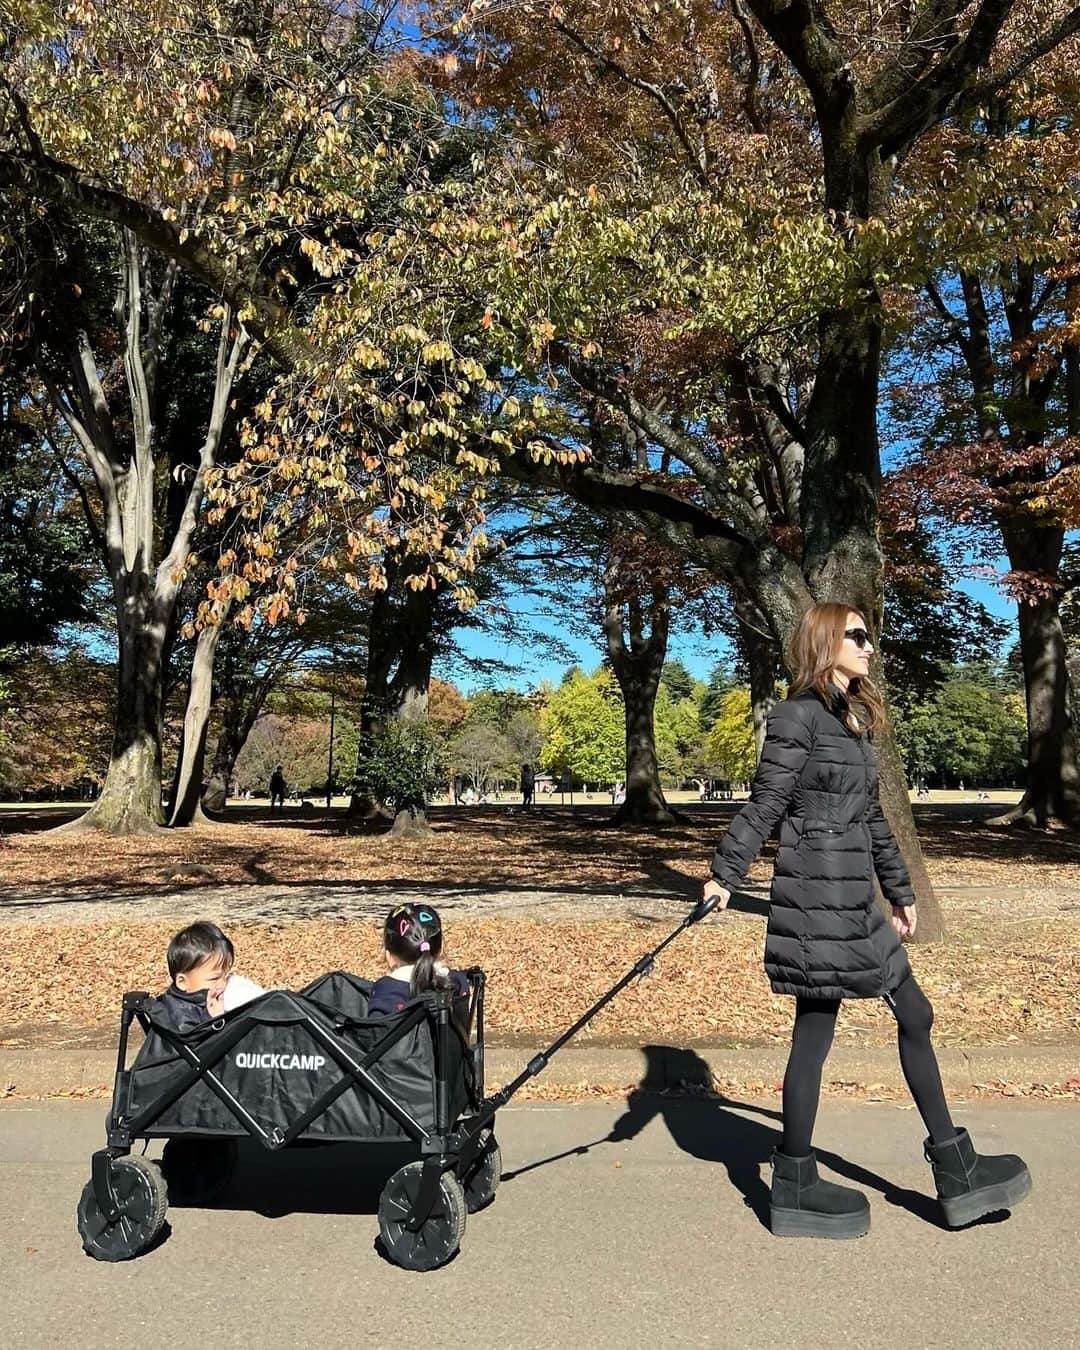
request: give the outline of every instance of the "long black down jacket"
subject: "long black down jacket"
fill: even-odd
[[[911,974],[905,951],[874,899],[874,870],[887,900],[900,906],[915,903],[910,879],[880,805],[876,755],[866,736],[859,736],[846,725],[847,699],[839,689],[830,709],[812,689],[777,704],[769,716],[764,747],[749,801],[738,813],[716,851],[711,868],[713,876],[729,891],[737,888],[778,821],[782,821],[773,876],[764,963],[774,992],[827,999],[882,996],[893,991]]]

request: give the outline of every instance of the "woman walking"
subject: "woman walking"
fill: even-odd
[[[884,726],[883,699],[867,676],[872,648],[863,616],[844,604],[813,605],[800,620],[791,644],[792,683],[787,699],[773,707],[752,794],[717,848],[703,895],[725,906],[778,821],[782,821],[772,887],[764,962],[774,991],[796,997],[792,1044],[783,1085],[783,1138],[772,1159],[771,1228],[775,1235],[855,1238],[870,1231],[869,1203],[860,1191],[820,1179],[811,1142],[824,1066],[842,999],[883,997],[896,1018],[901,1066],[929,1136],[924,1145],[947,1223],[956,1227],[1018,1202],[1031,1188],[1029,1172],[1020,1157],[978,1155],[967,1132],[952,1123],[930,1037],[934,1011],[913,976],[900,939],[915,932],[914,898],[907,871],[880,805],[873,735]],[[887,920],[874,901],[874,872],[893,911]]]

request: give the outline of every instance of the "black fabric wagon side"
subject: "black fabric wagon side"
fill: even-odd
[[[162,1018],[159,1001],[139,992],[124,996],[117,1068],[106,1148],[93,1155],[93,1174],[79,1206],[79,1226],[87,1251],[102,1260],[126,1259],[149,1247],[163,1224],[167,1200],[161,1173],[153,1163],[128,1156],[135,1139],[166,1139],[164,1162],[170,1187],[187,1182],[196,1195],[209,1172],[217,1185],[227,1181],[238,1138],[251,1137],[273,1151],[303,1141],[412,1143],[421,1157],[390,1178],[380,1203],[380,1228],[387,1253],[401,1265],[429,1268],[450,1258],[459,1245],[467,1211],[489,1201],[498,1180],[497,1146],[491,1128],[469,1130],[468,1121],[481,1105],[483,1086],[483,972],[472,969],[467,996],[421,995],[392,1017],[367,1017],[371,982],[345,972],[330,972],[299,992],[272,991],[215,1021],[181,1034]],[[130,1069],[125,1068],[128,1032],[137,1020],[146,1036]]]
[[[376,1141],[410,1139],[421,1156],[391,1175],[379,1200],[379,1227],[384,1250],[393,1262],[409,1269],[428,1270],[443,1264],[458,1251],[467,1216],[493,1199],[501,1174],[501,1156],[493,1131],[497,1111],[629,983],[652,970],[656,957],[684,931],[715,909],[714,896],[697,904],[672,932],[641,958],[561,1035],[494,1094],[484,1097],[484,973],[475,967],[467,971],[468,994],[460,998],[430,993],[416,997],[393,1017],[367,1017],[371,982],[343,972],[331,972],[298,993],[272,991],[214,1022],[183,1035],[162,1020],[159,1002],[144,993],[128,993],[123,999],[114,1094],[107,1125],[107,1145],[93,1154],[91,1179],[83,1189],[77,1222],[86,1252],[103,1261],[125,1260],[148,1249],[161,1231],[168,1201],[165,1179],[156,1163],[130,1154],[135,1139],[165,1138],[167,1148],[199,1147],[198,1169],[206,1176],[206,1149],[227,1149],[246,1134],[273,1150],[306,1140]],[[146,1037],[131,1069],[126,1068],[129,1031],[137,1020]]]
[[[436,1131],[440,1084],[447,1093],[447,1115],[455,1120],[467,1108],[475,1076],[470,1049],[458,1023],[450,1021],[442,1063],[438,1059],[438,1036],[433,1034],[434,1000],[418,999],[394,1017],[367,1017],[365,1007],[372,983],[341,971],[322,977],[300,992],[273,991],[215,1022],[181,1036],[151,1014],[148,1033],[114,1107],[114,1119],[130,1121],[141,1138],[163,1138],[187,1134],[242,1137],[250,1134],[273,1149],[300,1138],[348,1141],[422,1139]]]

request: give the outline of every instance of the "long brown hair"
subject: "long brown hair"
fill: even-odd
[[[829,602],[811,605],[800,619],[789,642],[788,661],[793,676],[788,695],[793,696],[812,687],[829,708],[834,698],[832,675],[843,644],[848,615],[855,612],[866,623],[864,616],[852,604]],[[856,730],[872,735],[884,728],[886,720],[884,702],[880,692],[868,678],[850,680],[847,696],[860,725]]]

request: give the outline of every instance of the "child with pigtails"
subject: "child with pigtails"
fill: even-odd
[[[392,1015],[402,1010],[408,1001],[428,990],[444,991],[459,996],[468,993],[468,981],[463,972],[447,968],[439,959],[443,949],[443,930],[437,911],[430,905],[402,904],[394,908],[387,917],[384,927],[384,946],[388,973],[375,981],[368,1003],[368,1015]]]

